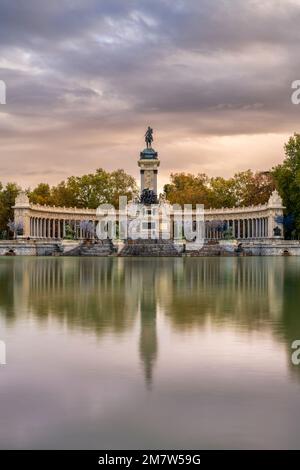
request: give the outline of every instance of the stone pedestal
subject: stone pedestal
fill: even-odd
[[[154,149],[150,148],[145,148],[140,154],[140,158],[138,164],[140,168],[141,182],[141,193],[144,189],[148,189],[152,191],[157,195],[157,184],[158,168],[160,164],[157,153]]]

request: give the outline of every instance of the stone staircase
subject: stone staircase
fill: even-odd
[[[217,243],[205,243],[201,249],[197,250],[192,250],[186,251],[185,255],[187,256],[196,257],[204,257],[225,256],[237,256],[237,254],[228,252],[225,248]]]
[[[176,257],[181,256],[174,246],[170,240],[156,239],[142,239],[132,240],[128,239],[119,254],[119,256],[124,257],[136,256],[147,257]]]
[[[77,247],[65,253],[65,256],[84,256],[89,257],[87,256],[94,257],[107,256],[111,255],[115,252],[115,248],[111,240],[106,239],[106,240],[89,241],[85,241]]]

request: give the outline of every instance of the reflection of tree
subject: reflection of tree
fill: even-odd
[[[173,293],[162,300],[162,306],[175,327],[181,329],[204,325],[208,319],[217,323],[233,323],[238,327],[251,330],[269,326],[265,321],[278,315],[280,308],[282,285],[282,274],[280,270],[280,263],[276,263],[277,259],[251,258],[204,258],[200,260],[196,259],[185,260],[184,269],[173,272]]]
[[[288,363],[291,371],[300,379],[300,366],[296,366],[292,364],[291,359],[292,352],[291,345],[295,339],[300,339],[300,317],[299,313],[300,307],[300,263],[298,258],[283,258],[282,261],[283,268],[282,293],[282,320],[277,326],[275,330],[276,335],[279,340],[284,342],[286,346]]]
[[[0,314],[5,314],[7,321],[12,321],[16,318],[17,313],[14,308],[14,292],[15,282],[19,282],[15,277],[15,269],[14,271],[15,258],[0,258]]]
[[[2,310],[6,315],[19,314],[26,310],[32,312],[41,321],[51,317],[71,327],[92,329],[98,334],[110,329],[120,333],[130,326],[138,308],[136,296],[131,295],[127,285],[125,273],[122,265],[109,258],[98,259],[66,258],[15,258],[6,271],[5,280],[12,290],[6,289],[1,297],[2,303]]]
[[[290,346],[294,339],[300,339],[300,318],[298,314],[300,302],[300,264],[297,258],[276,257],[272,258],[255,257],[249,258],[147,258],[54,258],[15,257],[0,259],[0,313],[8,321],[13,321],[23,315],[33,314],[41,322],[51,318],[70,328],[89,330],[100,336],[109,332],[121,334],[131,330],[140,313],[139,351],[147,383],[151,383],[153,370],[158,354],[157,310],[162,311],[172,327],[179,331],[202,328],[210,321],[217,326],[226,324],[231,328],[238,328],[249,331],[267,329],[271,330],[279,341],[286,344],[289,363],[291,354]]]

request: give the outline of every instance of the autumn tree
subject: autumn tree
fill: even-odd
[[[273,175],[280,194],[283,199],[283,203],[286,208],[286,216],[292,216],[294,221],[294,228],[291,227],[288,235],[292,235],[294,229],[298,235],[300,232],[300,134],[295,133],[285,145],[285,158],[282,164],[276,166],[273,170]]]
[[[132,199],[137,193],[137,188],[135,179],[122,170],[118,170],[111,172],[107,172],[102,169],[97,169],[95,173],[92,173],[81,176],[72,176],[57,185],[50,188],[48,184],[41,183],[29,193],[29,198],[32,203],[59,206],[96,209],[100,204],[108,203],[118,207],[119,201],[119,196],[127,196],[128,199]]]
[[[233,184],[235,193],[236,205],[239,206],[245,206],[258,205],[267,203],[272,192],[275,188],[275,182],[273,176],[271,172],[258,172],[254,173],[250,170],[249,170],[235,174],[233,180],[234,180]]]
[[[164,190],[166,197],[171,204],[178,204],[182,205],[187,204],[203,204],[207,206],[209,202],[209,197],[208,178],[205,174],[201,174],[195,175],[183,173],[175,173],[170,175],[171,183],[164,186]]]
[[[275,186],[273,177],[270,172],[260,172],[254,173],[250,170],[238,173],[232,177],[227,179],[222,177],[209,177],[204,174],[195,175],[182,173],[171,174],[171,182],[165,185],[164,190],[166,197],[172,204],[177,203],[181,205],[186,204],[204,204],[205,207],[215,208],[256,205],[265,204],[268,200]]]
[[[52,201],[51,190],[49,184],[44,183],[40,183],[34,190],[29,193],[29,198],[31,203],[35,204],[46,205],[52,205]]]

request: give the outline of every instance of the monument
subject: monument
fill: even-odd
[[[100,219],[96,209],[71,207],[59,207],[34,204],[30,202],[26,193],[22,192],[17,198],[13,207],[14,213],[14,219],[13,224],[15,236],[20,242],[32,240],[41,242],[41,246],[52,245],[56,247],[69,239],[68,231],[73,233],[73,240],[82,241],[86,239],[86,233],[85,226],[89,226],[92,240],[97,241],[96,227]],[[150,241],[137,247],[135,243],[124,246],[123,256],[136,256],[138,251],[144,256],[153,256],[154,249],[151,245],[155,245],[158,256],[174,256],[178,253],[164,235],[168,233],[172,243],[175,238],[175,216],[170,204],[162,197],[158,198],[157,180],[160,163],[157,152],[153,147],[153,130],[149,125],[144,136],[146,147],[139,153],[138,166],[140,170],[140,197],[133,204],[144,206],[143,211],[152,218],[142,223],[142,235],[147,234]],[[204,213],[205,230],[204,237],[207,242],[223,243],[225,236],[225,232],[219,230],[219,226],[226,226],[230,232],[233,239],[249,244],[249,250],[256,246],[258,251],[265,247],[265,242],[274,242],[275,246],[284,237],[283,226],[279,221],[283,214],[284,209],[281,197],[275,189],[266,204],[244,207],[205,208]],[[162,209],[165,205],[170,213],[170,225],[162,220]],[[131,205],[129,204],[125,215],[132,221]],[[111,249],[108,245],[100,249],[102,255]],[[191,213],[192,221],[196,223],[196,212],[193,208]],[[123,217],[124,214],[116,210],[116,218]],[[18,246],[18,254],[25,251],[25,247],[21,251],[21,242]],[[33,243],[29,249],[35,248],[40,245]],[[273,252],[273,245],[269,244],[269,252]],[[7,248],[3,247],[2,253],[6,254]],[[131,242],[134,237],[129,236]]]
[[[146,147],[140,154],[140,158],[138,164],[140,171],[141,202],[146,204],[150,204],[155,202],[153,197],[151,197],[151,193],[157,197],[157,180],[158,168],[160,164],[158,157],[158,153],[152,148],[153,136],[153,129],[149,126],[145,134]]]

